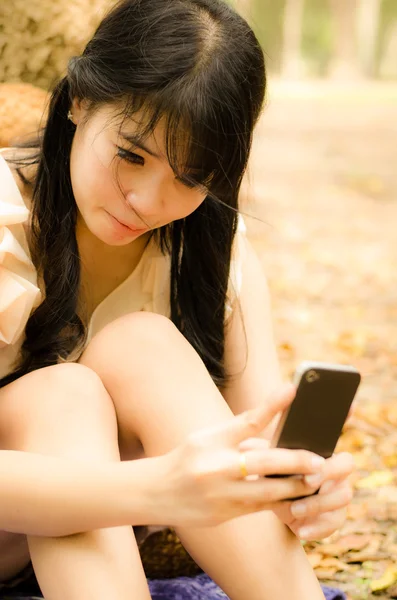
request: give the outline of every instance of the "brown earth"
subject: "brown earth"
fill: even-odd
[[[306,548],[321,582],[340,587],[354,600],[369,598],[397,598],[397,396],[397,284],[394,270],[397,260],[397,84],[362,84],[353,86],[318,83],[290,84],[273,81],[269,86],[268,104],[258,128],[250,170],[250,184],[244,188],[245,212],[260,219],[246,218],[250,237],[259,255],[271,289],[276,337],[284,373],[289,378],[299,361],[310,359],[354,364],[364,376],[353,416],[338,447],[354,452],[358,470],[355,476],[356,495],[349,510],[349,518],[342,531],[318,544],[307,544]]]

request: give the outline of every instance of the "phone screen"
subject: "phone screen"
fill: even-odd
[[[360,374],[354,370],[341,370],[316,367],[305,371],[301,377],[296,396],[286,414],[281,420],[276,432],[274,446],[285,448],[309,450],[326,458],[330,457],[333,453],[360,382]]]

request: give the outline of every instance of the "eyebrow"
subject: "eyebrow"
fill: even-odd
[[[125,133],[121,133],[121,137],[123,138],[127,141],[132,145],[144,151],[150,155],[156,158],[161,160],[163,156],[161,156],[150,149],[141,141],[140,141],[138,137],[133,134]]]

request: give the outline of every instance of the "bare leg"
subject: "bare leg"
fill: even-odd
[[[114,408],[111,399],[96,374],[81,365],[67,364],[42,369],[25,376],[0,391],[0,403],[1,442],[3,448],[70,457],[78,460],[97,461],[120,461]],[[28,537],[29,551],[40,586],[47,600],[110,600],[130,600],[132,596],[137,600],[150,600],[149,593],[132,527],[119,527],[58,538]]]
[[[232,413],[210,377],[198,355],[169,320],[157,315],[142,313],[129,315],[111,324],[95,337],[81,358],[81,362],[98,373],[115,404],[119,425],[120,447],[124,456],[128,456],[129,439],[141,438],[147,456],[162,454],[178,445],[189,433],[228,419]],[[316,600],[325,598],[299,542],[272,512],[263,512],[234,520],[214,528],[178,530],[178,534],[186,547],[197,562],[233,600],[300,600],[304,597]]]

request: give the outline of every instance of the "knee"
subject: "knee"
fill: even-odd
[[[133,344],[135,341],[139,343],[140,347],[154,347],[165,344],[172,339],[174,342],[176,338],[183,337],[171,320],[164,316],[155,313],[145,312],[130,313],[110,323],[103,331],[105,335],[112,336],[119,340],[124,340]]]
[[[96,370],[95,366],[101,364],[102,369],[109,362],[114,370],[115,363],[125,358],[137,365],[141,359],[150,365],[158,357],[165,359],[172,352],[182,348],[186,350],[186,345],[193,349],[169,318],[157,314],[146,312],[137,312],[128,314],[114,321],[108,325],[92,339],[79,362]]]
[[[83,365],[72,363],[64,363],[37,370],[24,376],[0,390],[0,436],[2,443],[6,439],[20,443],[32,434],[38,433],[44,436],[51,434],[60,435],[78,427],[86,427],[91,423],[103,423],[112,424],[117,429],[114,405],[100,378],[94,371]]]

